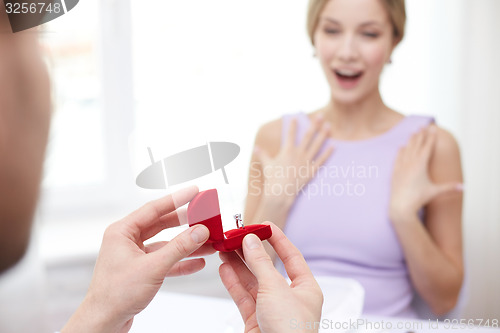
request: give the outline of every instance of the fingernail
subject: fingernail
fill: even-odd
[[[200,243],[205,240],[208,239],[209,234],[208,229],[200,226],[196,226],[192,228],[191,235],[192,240],[196,243]]]
[[[464,185],[462,184],[458,184],[457,183],[456,188],[458,191],[463,191],[464,189]]]
[[[258,248],[261,244],[261,242],[259,238],[253,234],[249,234],[244,238],[244,242],[246,247],[251,250]]]
[[[254,149],[254,153],[259,153],[260,149],[258,146],[255,146]]]

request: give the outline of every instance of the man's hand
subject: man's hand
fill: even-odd
[[[160,288],[165,277],[191,274],[202,269],[205,263],[203,258],[180,261],[186,257],[211,254],[216,251],[209,245],[202,246],[209,237],[209,230],[204,225],[196,225],[183,232],[169,242],[161,242],[145,245],[144,242],[164,229],[179,226],[179,216],[183,211],[175,210],[190,201],[198,192],[197,187],[190,187],[147,204],[120,221],[109,226],[105,232],[89,290],[82,304],[62,331],[63,333],[78,332],[126,332],[130,329],[134,316],[140,312],[149,304]]]
[[[290,286],[285,279],[275,268],[258,237],[252,234],[245,236],[243,244],[243,253],[221,253],[220,256],[224,263],[219,267],[220,275],[223,282],[237,306],[245,323],[245,332],[264,332],[268,333],[277,332],[303,332],[292,325],[299,323],[312,323],[320,321],[323,298],[322,292],[300,252],[286,237],[280,229],[271,223],[273,235],[268,241],[282,260],[292,282]]]

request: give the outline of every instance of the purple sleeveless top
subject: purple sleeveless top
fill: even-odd
[[[300,191],[286,221],[285,233],[303,254],[314,274],[353,278],[359,281],[365,289],[364,314],[413,318],[418,317],[411,305],[414,294],[402,248],[388,216],[388,210],[393,167],[399,148],[406,145],[411,136],[434,121],[433,117],[415,116],[407,116],[387,132],[369,139],[356,141],[346,141],[330,139],[324,145],[333,144],[335,150],[315,177]],[[297,143],[301,140],[310,124],[308,116],[304,113],[283,116],[282,141],[288,131],[290,121],[293,117],[297,118]],[[284,267],[279,262],[278,269],[285,275]]]

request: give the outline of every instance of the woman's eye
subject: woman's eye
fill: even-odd
[[[366,32],[364,32],[363,35],[370,38],[376,38],[380,35],[378,33]]]
[[[338,29],[325,29],[325,32],[328,34],[336,34],[340,32]]]

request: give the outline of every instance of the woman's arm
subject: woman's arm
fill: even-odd
[[[283,229],[290,208],[293,202],[292,198],[281,195],[274,195],[265,192],[264,183],[264,168],[258,156],[258,151],[264,152],[271,157],[276,157],[279,152],[281,144],[282,120],[278,119],[262,126],[257,133],[254,146],[254,152],[251,159],[249,171],[248,186],[248,191],[244,214],[245,222],[249,224],[260,223],[264,221],[273,221],[279,228]]]
[[[331,154],[333,147],[328,147],[325,151],[318,155],[319,151],[329,134],[329,127],[323,124],[323,119],[316,117],[299,144],[295,144],[296,140],[297,124],[295,118],[291,121],[289,130],[283,144],[281,139],[282,127],[282,119],[276,120],[261,127],[256,137],[254,153],[251,160],[248,183],[248,193],[246,203],[244,219],[247,224],[261,223],[265,221],[271,221],[280,228],[284,228],[290,210],[300,189],[314,176],[318,167],[322,165]],[[277,256],[273,249],[266,243],[265,248],[273,260]],[[308,172],[293,172],[299,170]],[[297,173],[303,177],[296,177]]]
[[[417,291],[428,304],[436,315],[442,315],[451,310],[456,304],[463,279],[462,229],[461,225],[462,205],[462,171],[458,145],[450,133],[431,125],[429,128],[414,136],[406,148],[402,150],[396,163],[393,184],[393,199],[391,203],[391,216],[394,227],[402,245],[412,282]],[[417,214],[418,209],[425,205],[425,220],[423,224]]]

